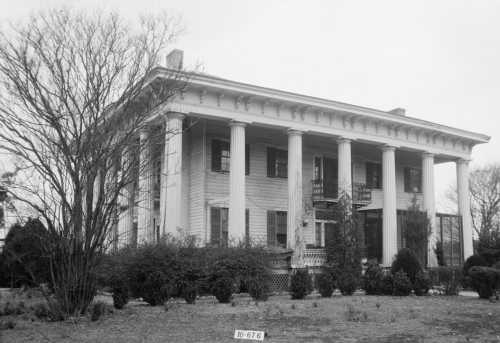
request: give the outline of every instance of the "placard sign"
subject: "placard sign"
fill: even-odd
[[[260,341],[264,341],[265,333],[264,331],[241,330],[240,330],[235,330],[234,338],[237,339],[253,340]]]

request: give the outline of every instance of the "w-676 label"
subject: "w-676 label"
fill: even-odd
[[[263,341],[265,335],[264,331],[241,330],[240,330],[235,330],[234,338],[237,339],[243,339],[250,340]]]

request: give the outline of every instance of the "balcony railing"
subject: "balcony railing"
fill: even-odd
[[[318,180],[312,180],[312,193],[313,201],[329,200],[333,201],[338,200],[338,181],[333,181],[320,179]],[[352,183],[352,200],[356,203],[367,203],[371,202],[371,189],[367,187],[365,183]]]
[[[326,252],[324,248],[314,248],[312,249],[305,249],[304,252],[304,263],[306,266],[313,267],[321,266],[325,264],[326,262]]]

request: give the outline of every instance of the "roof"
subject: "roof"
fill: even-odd
[[[327,111],[340,111],[350,113],[357,116],[381,120],[403,126],[407,125],[423,129],[460,137],[466,139],[475,144],[486,143],[490,140],[490,136],[483,134],[444,125],[408,116],[342,102],[311,96],[265,87],[245,83],[226,79],[204,73],[186,72],[179,72],[186,76],[188,80],[188,84],[201,87],[216,89],[220,91],[225,91],[270,101],[283,102],[320,109]],[[175,71],[162,67],[158,67],[152,72],[152,77],[166,77],[180,71]]]

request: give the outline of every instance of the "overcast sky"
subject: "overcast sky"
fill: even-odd
[[[58,1],[0,0],[0,17],[2,21],[25,17],[34,10],[67,4],[88,8],[117,9],[127,18],[163,9],[182,16],[186,31],[176,44],[177,48],[184,49],[187,66],[202,62],[205,72],[229,79],[386,110],[405,107],[408,115],[493,136],[490,143],[476,147],[473,152],[473,167],[499,161],[500,144],[496,132],[500,125],[500,1],[460,1],[456,0],[442,1],[331,1],[256,1],[188,1],[117,0],[107,1],[105,8],[98,0]],[[443,193],[455,180],[455,164],[449,163],[436,167],[436,182],[438,197],[438,209],[444,209]]]

